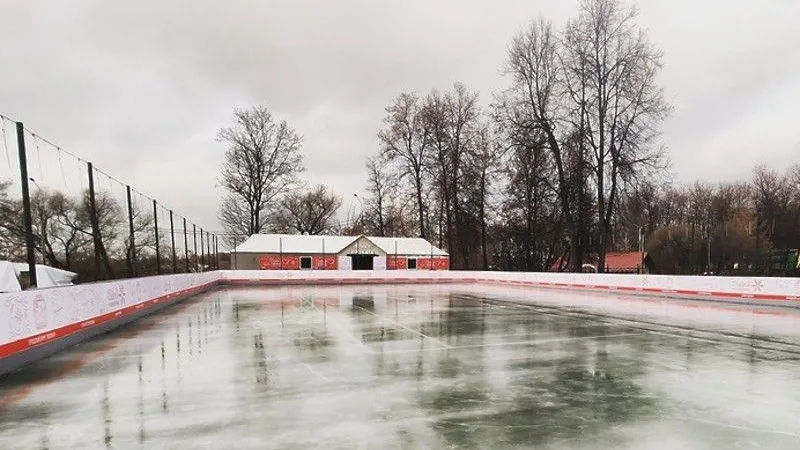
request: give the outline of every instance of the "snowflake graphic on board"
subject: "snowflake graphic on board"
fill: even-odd
[[[763,281],[761,280],[753,280],[753,290],[757,292],[761,292],[763,289]]]

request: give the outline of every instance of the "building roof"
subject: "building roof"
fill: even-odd
[[[366,237],[373,243],[389,255],[421,255],[446,256],[446,252],[434,246],[428,240],[421,238],[405,238],[383,237]]]
[[[425,239],[416,238],[373,237],[363,236],[305,235],[270,234],[253,234],[247,240],[233,249],[231,253],[267,253],[322,254],[324,245],[324,253],[329,254],[339,253],[355,241],[362,237],[368,240],[389,255],[412,255],[421,256],[425,255],[446,256],[447,252],[435,247]]]

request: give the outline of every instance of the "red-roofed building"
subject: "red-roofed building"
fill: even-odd
[[[652,273],[654,270],[654,265],[652,260],[648,253],[644,253],[644,259],[642,262],[642,254],[638,252],[607,252],[605,261],[606,273]],[[598,259],[597,255],[588,255],[582,265],[584,272],[597,272],[597,265]],[[559,258],[550,266],[550,271],[565,271],[568,265],[567,262]]]

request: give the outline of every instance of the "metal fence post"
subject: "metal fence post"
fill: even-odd
[[[193,254],[193,263],[194,269],[196,272],[197,268],[197,229],[196,224],[193,223],[193,240],[194,244],[193,249],[194,249]]]
[[[189,264],[188,243],[187,226],[187,222],[185,217],[183,217],[183,229],[184,239],[185,261],[185,269],[188,274],[189,271]]]
[[[219,262],[220,262],[219,258],[218,237],[217,235],[214,235],[214,239],[213,243],[214,243],[215,263],[215,269],[219,271]]]
[[[161,266],[160,245],[158,225],[157,206],[156,200],[153,200],[153,210],[154,220],[155,240],[156,262],[156,273],[161,275]]]
[[[135,244],[135,239],[134,220],[131,190],[130,186],[126,184],[126,192],[128,213],[129,231],[129,241],[130,251],[128,252],[127,259],[129,276],[135,276],[136,271],[135,264],[136,251]]]
[[[36,273],[35,254],[35,245],[32,227],[32,220],[27,167],[27,161],[24,134],[24,126],[22,122],[16,122],[16,128],[19,157],[20,174],[21,180],[23,208],[23,218],[25,234],[26,253],[29,273],[29,280],[32,288],[38,286]]]
[[[201,266],[201,272],[205,272],[205,246],[203,241],[204,237],[204,232],[202,227],[200,228],[201,252],[200,256]]]
[[[172,263],[173,273],[177,273],[177,265],[175,245],[175,233],[174,229],[173,210],[169,210],[170,227],[171,235],[171,249]]]

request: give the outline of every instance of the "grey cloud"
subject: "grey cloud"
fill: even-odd
[[[229,123],[232,108],[264,103],[303,133],[309,180],[331,184],[346,200],[364,187],[363,158],[376,151],[376,135],[386,104],[400,91],[445,88],[458,80],[481,92],[484,105],[506,83],[499,71],[510,38],[540,12],[561,23],[575,11],[577,2],[559,0],[490,2],[477,0],[405,1],[202,1],[63,1],[30,2],[15,0],[5,3],[0,21],[0,63],[0,111],[25,120],[25,124],[207,226],[214,224],[218,191],[213,185],[224,147],[215,140],[216,130]],[[799,137],[788,131],[785,118],[793,115],[793,104],[780,99],[797,91],[794,80],[800,79],[800,55],[793,48],[800,35],[793,21],[800,16],[800,2],[777,0],[766,6],[748,1],[644,0],[640,4],[641,22],[665,53],[664,86],[677,109],[665,124],[662,142],[671,149],[677,179],[747,177],[753,164],[762,160],[776,166],[797,162]],[[3,170],[1,177],[14,176],[13,171]]]

